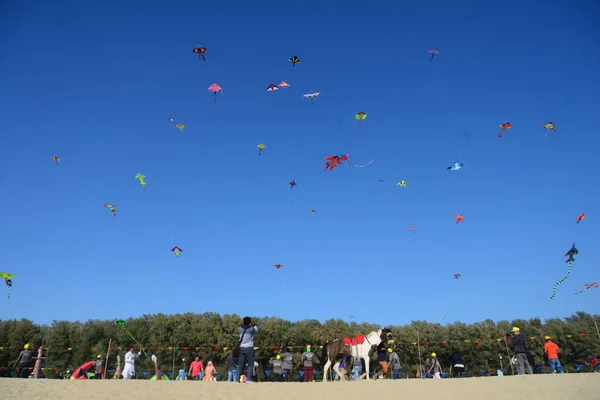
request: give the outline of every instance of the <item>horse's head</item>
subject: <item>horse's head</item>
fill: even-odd
[[[387,345],[389,342],[390,344],[394,342],[392,333],[390,329],[388,328],[384,328],[379,330],[379,335],[382,342]]]

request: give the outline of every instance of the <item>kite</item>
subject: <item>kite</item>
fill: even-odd
[[[216,103],[217,95],[218,92],[221,91],[223,95],[223,90],[218,84],[214,83],[207,89],[212,92],[213,92],[214,98],[215,103]]]
[[[283,81],[277,86],[280,88],[290,87],[290,85],[284,81]]]
[[[545,136],[547,136],[550,130],[555,131],[556,131],[556,129],[555,125],[551,122],[548,122],[544,124],[539,128],[542,129],[546,129]]]
[[[116,218],[116,210],[114,206],[110,204],[104,204],[104,207],[107,208],[112,212],[114,218],[115,216]]]
[[[406,187],[407,185],[406,186],[406,181],[403,180],[399,182],[398,181],[397,186],[402,187]]]
[[[265,149],[266,146],[265,145],[261,143],[262,144],[258,144],[257,147],[258,151],[258,155],[261,155],[262,150]]]
[[[455,219],[457,224],[463,222],[464,220],[463,216],[461,215],[463,214],[459,214],[453,217]]]
[[[342,156],[333,155],[335,156],[329,156],[325,158],[326,162],[325,171],[329,169],[331,171],[339,165],[340,165],[342,161],[347,161],[349,157],[349,154]]]
[[[172,248],[171,251],[174,252],[175,256],[179,257],[181,252],[184,251],[176,246]]]
[[[267,92],[272,91],[280,90],[278,89],[280,88],[276,85],[272,83],[271,82],[266,90]]]
[[[455,274],[454,275],[454,279],[459,279],[461,276],[461,274],[459,273]]]
[[[6,272],[0,272],[0,276],[4,279],[7,286],[8,294],[8,301],[10,301],[11,297],[11,291],[12,283],[12,279],[17,277],[16,275],[10,274]]]
[[[185,128],[186,126],[184,124],[180,123],[175,123],[175,120],[171,117],[170,116],[169,120],[174,126],[182,132]]]
[[[137,174],[135,177],[136,180],[137,178],[144,189],[146,186],[145,178],[147,178],[142,174]]]
[[[569,277],[572,270],[572,264],[575,260],[573,256],[578,254],[578,250],[576,248],[574,243],[572,247],[565,255],[565,257],[569,257],[567,261],[565,262],[569,264],[567,274],[561,279],[554,284],[552,296],[551,295],[550,300],[553,300],[555,296],[557,287],[565,281]]]
[[[300,63],[300,59],[296,56],[292,56],[294,57],[289,58],[289,60],[292,64],[293,66],[293,70],[295,70],[295,65]]]
[[[511,128],[511,124],[508,122],[498,125],[502,128],[501,129],[500,133],[498,134],[498,138],[502,138],[502,135],[506,130]]]
[[[296,185],[296,184],[295,180],[293,180],[289,183],[290,186],[291,191]]]
[[[585,217],[585,213],[582,213],[582,214],[576,217],[577,223],[578,225]]]
[[[458,162],[454,162],[451,167],[447,167],[447,170],[456,171],[460,170],[463,166],[463,164]]]
[[[417,228],[414,226],[410,227],[407,230],[412,234],[414,234]]]
[[[379,179],[378,181],[379,183],[383,183],[385,181],[383,179]]]
[[[365,120],[367,118],[367,114],[362,111],[361,111],[356,114],[355,115],[355,119],[361,121]]]
[[[579,291],[575,293],[576,295],[579,294],[583,293],[592,289],[600,287],[598,282],[594,282],[592,283],[584,284],[585,289]]]
[[[313,209],[312,211],[311,209],[311,215],[314,215],[316,212],[317,211]]]
[[[199,58],[200,60],[200,58],[204,61],[205,61],[205,57],[204,54],[206,50],[206,48],[204,47],[197,47],[192,50],[194,52],[192,53],[198,54]]]
[[[432,49],[427,52],[430,54],[431,54],[430,62],[432,61],[435,56],[436,55],[441,53],[435,48]]]
[[[56,156],[55,157],[54,155],[53,160],[56,164],[58,166],[60,161],[60,157]]]
[[[314,103],[315,98],[321,95],[321,93],[319,92],[312,92],[311,90],[311,93],[302,95],[305,98],[309,98],[311,99],[311,103]]]
[[[572,247],[565,255],[565,257],[569,257],[566,262],[567,263],[571,263],[575,261],[574,256],[578,254],[578,249],[576,249],[575,244],[575,242]]]
[[[274,264],[274,267],[278,269],[279,269],[284,265],[280,264]]]

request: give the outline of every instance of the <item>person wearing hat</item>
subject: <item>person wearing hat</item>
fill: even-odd
[[[310,345],[306,345],[306,351],[302,354],[303,372],[304,370],[303,382],[314,382],[314,366],[315,354],[313,353]]]
[[[533,371],[531,366],[528,360],[528,349],[525,336],[520,333],[520,329],[517,327],[513,327],[511,331],[511,335],[512,339],[511,342],[513,345],[515,355],[517,359],[517,374],[520,375],[527,373],[533,375]]]
[[[400,377],[400,371],[402,367],[398,354],[390,347],[389,349],[388,347],[389,366],[391,366],[392,372],[392,379],[399,379]]]
[[[433,379],[441,379],[442,368],[440,363],[435,352],[431,353],[431,355],[432,359],[431,360],[431,366],[429,370],[429,374],[433,376]]]
[[[559,346],[550,339],[553,339],[549,336],[545,336],[544,338],[546,342],[544,346],[544,350],[548,358],[550,370],[554,375],[557,369],[559,373],[563,373],[562,367],[559,360],[558,355],[560,351]]]
[[[102,355],[98,354],[100,355],[97,355],[97,359],[94,364],[94,370],[95,374],[94,379],[102,379],[102,375],[104,367],[104,362],[102,359]]]
[[[281,355],[277,354],[275,358],[271,358],[269,362],[272,365],[273,369],[273,373],[272,377],[273,381],[278,382],[282,382],[283,380],[283,361]]]
[[[13,368],[18,368],[19,377],[24,378],[28,378],[29,374],[28,371],[29,365],[32,359],[32,353],[30,349],[30,345],[25,343],[24,348],[25,349],[20,352],[18,357],[13,366]]]

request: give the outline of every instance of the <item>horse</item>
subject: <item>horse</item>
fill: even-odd
[[[327,360],[324,366],[323,377],[323,381],[327,382],[327,374],[333,362],[340,355],[347,356],[347,362],[349,362],[351,357],[357,357],[364,360],[366,369],[366,379],[369,379],[370,366],[369,365],[370,357],[376,347],[381,343],[387,344],[389,342],[393,341],[391,331],[387,328],[383,328],[365,335],[360,335],[354,338],[345,338],[342,340],[336,339],[329,343],[323,345],[321,360]]]

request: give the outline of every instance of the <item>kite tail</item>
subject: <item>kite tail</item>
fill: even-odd
[[[553,300],[555,296],[557,287],[565,281],[569,276],[572,270],[572,262],[570,262],[569,265],[568,271],[565,277],[564,277],[560,280],[554,284],[553,293],[551,297],[550,296],[550,300]]]
[[[347,162],[351,165],[355,167],[362,168],[367,166],[373,163],[375,161],[373,160],[372,160],[366,164],[362,165],[355,164],[355,163],[350,160],[347,160]]]

